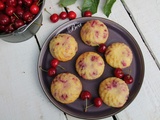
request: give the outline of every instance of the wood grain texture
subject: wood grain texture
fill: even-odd
[[[160,13],[159,15],[160,7],[160,0],[147,0],[149,1],[143,0],[134,0],[136,1],[128,0],[124,1],[126,7],[132,16],[133,20],[137,26],[140,31],[141,34],[144,39],[144,40],[146,44],[153,53],[154,57],[156,58],[159,65],[160,65],[160,53],[159,55],[160,48],[158,42],[159,44],[160,32]]]
[[[67,115],[67,119],[70,120],[89,120],[87,119],[81,119],[73,117],[69,115]],[[99,120],[113,120],[113,118],[111,117],[107,118],[101,119]]]
[[[3,120],[48,120],[52,118],[54,118],[57,120],[65,120],[64,114],[52,105],[48,99],[47,99],[42,90],[39,83],[37,72],[37,63],[39,54],[39,50],[36,41],[34,37],[33,37],[29,40],[24,42],[18,43],[9,43],[5,42],[0,39],[0,46],[1,44],[0,51],[0,66],[1,64],[0,71],[0,119]]]

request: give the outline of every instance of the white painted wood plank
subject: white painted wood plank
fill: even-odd
[[[29,40],[24,42],[18,43],[9,43],[5,42],[0,39],[0,72],[0,120],[43,120],[55,119],[58,120],[65,120],[65,116],[64,116],[63,112],[60,111],[51,104],[44,94],[42,90],[38,79],[37,70],[37,64],[39,53],[39,51],[38,46],[34,37],[33,37]]]
[[[89,120],[87,119],[81,119],[73,117],[69,115],[67,115],[67,119],[70,120]],[[113,120],[113,118],[112,117],[108,117],[110,118],[99,119],[100,120]],[[97,119],[97,120],[98,120],[98,119]]]
[[[133,0],[128,0],[124,1],[126,3],[126,5],[131,13],[133,17],[133,18],[138,26],[142,34],[143,35],[146,42],[149,46],[153,52],[153,53],[160,63],[160,53],[159,55],[160,48],[158,42],[159,44],[160,32],[160,13],[159,15],[160,9],[160,0]]]

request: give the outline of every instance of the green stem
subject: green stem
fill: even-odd
[[[40,66],[39,67],[40,69],[45,72],[49,72],[48,71],[44,69]]]

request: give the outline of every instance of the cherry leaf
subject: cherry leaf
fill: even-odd
[[[110,15],[113,4],[117,1],[115,0],[106,0],[106,2],[103,8],[103,11],[106,16],[109,17],[109,15]]]
[[[77,1],[75,0],[60,0],[58,4],[61,6],[66,7],[75,3]]]
[[[99,0],[84,0],[83,4],[82,5],[82,12],[85,12],[86,10],[90,10],[92,13],[93,14],[97,12],[98,4],[99,4]]]

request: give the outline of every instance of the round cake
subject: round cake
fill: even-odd
[[[74,102],[79,96],[82,90],[82,85],[80,80],[74,75],[70,73],[60,73],[62,74],[58,74],[53,80],[51,84],[51,92],[53,97],[58,101],[62,103],[67,104]]]
[[[78,49],[78,45],[74,37],[68,34],[66,34],[62,33],[64,34],[59,34],[52,39],[49,44],[50,54],[51,52],[52,56],[60,61],[67,61],[72,59],[75,55]]]
[[[109,46],[108,47],[105,53],[105,58],[107,63],[114,68],[124,68],[129,67],[132,61],[133,57],[132,51],[131,50],[126,44],[117,42],[118,43],[114,43]]]
[[[101,82],[99,88],[99,94],[102,100],[105,104],[109,106],[118,108],[123,106],[126,102],[128,98],[129,94],[129,89],[126,83],[121,79],[114,77],[110,77],[106,79]]]
[[[105,67],[104,61],[100,55],[94,52],[84,52],[86,53],[81,54],[76,61],[76,70],[81,77],[85,79],[92,80],[100,77],[102,74],[104,70],[104,66]]]
[[[81,30],[80,33],[81,38],[84,43],[91,46],[96,46],[98,45],[106,42],[108,38],[109,34],[107,26],[102,22],[98,20],[92,20],[88,21],[83,25]]]

